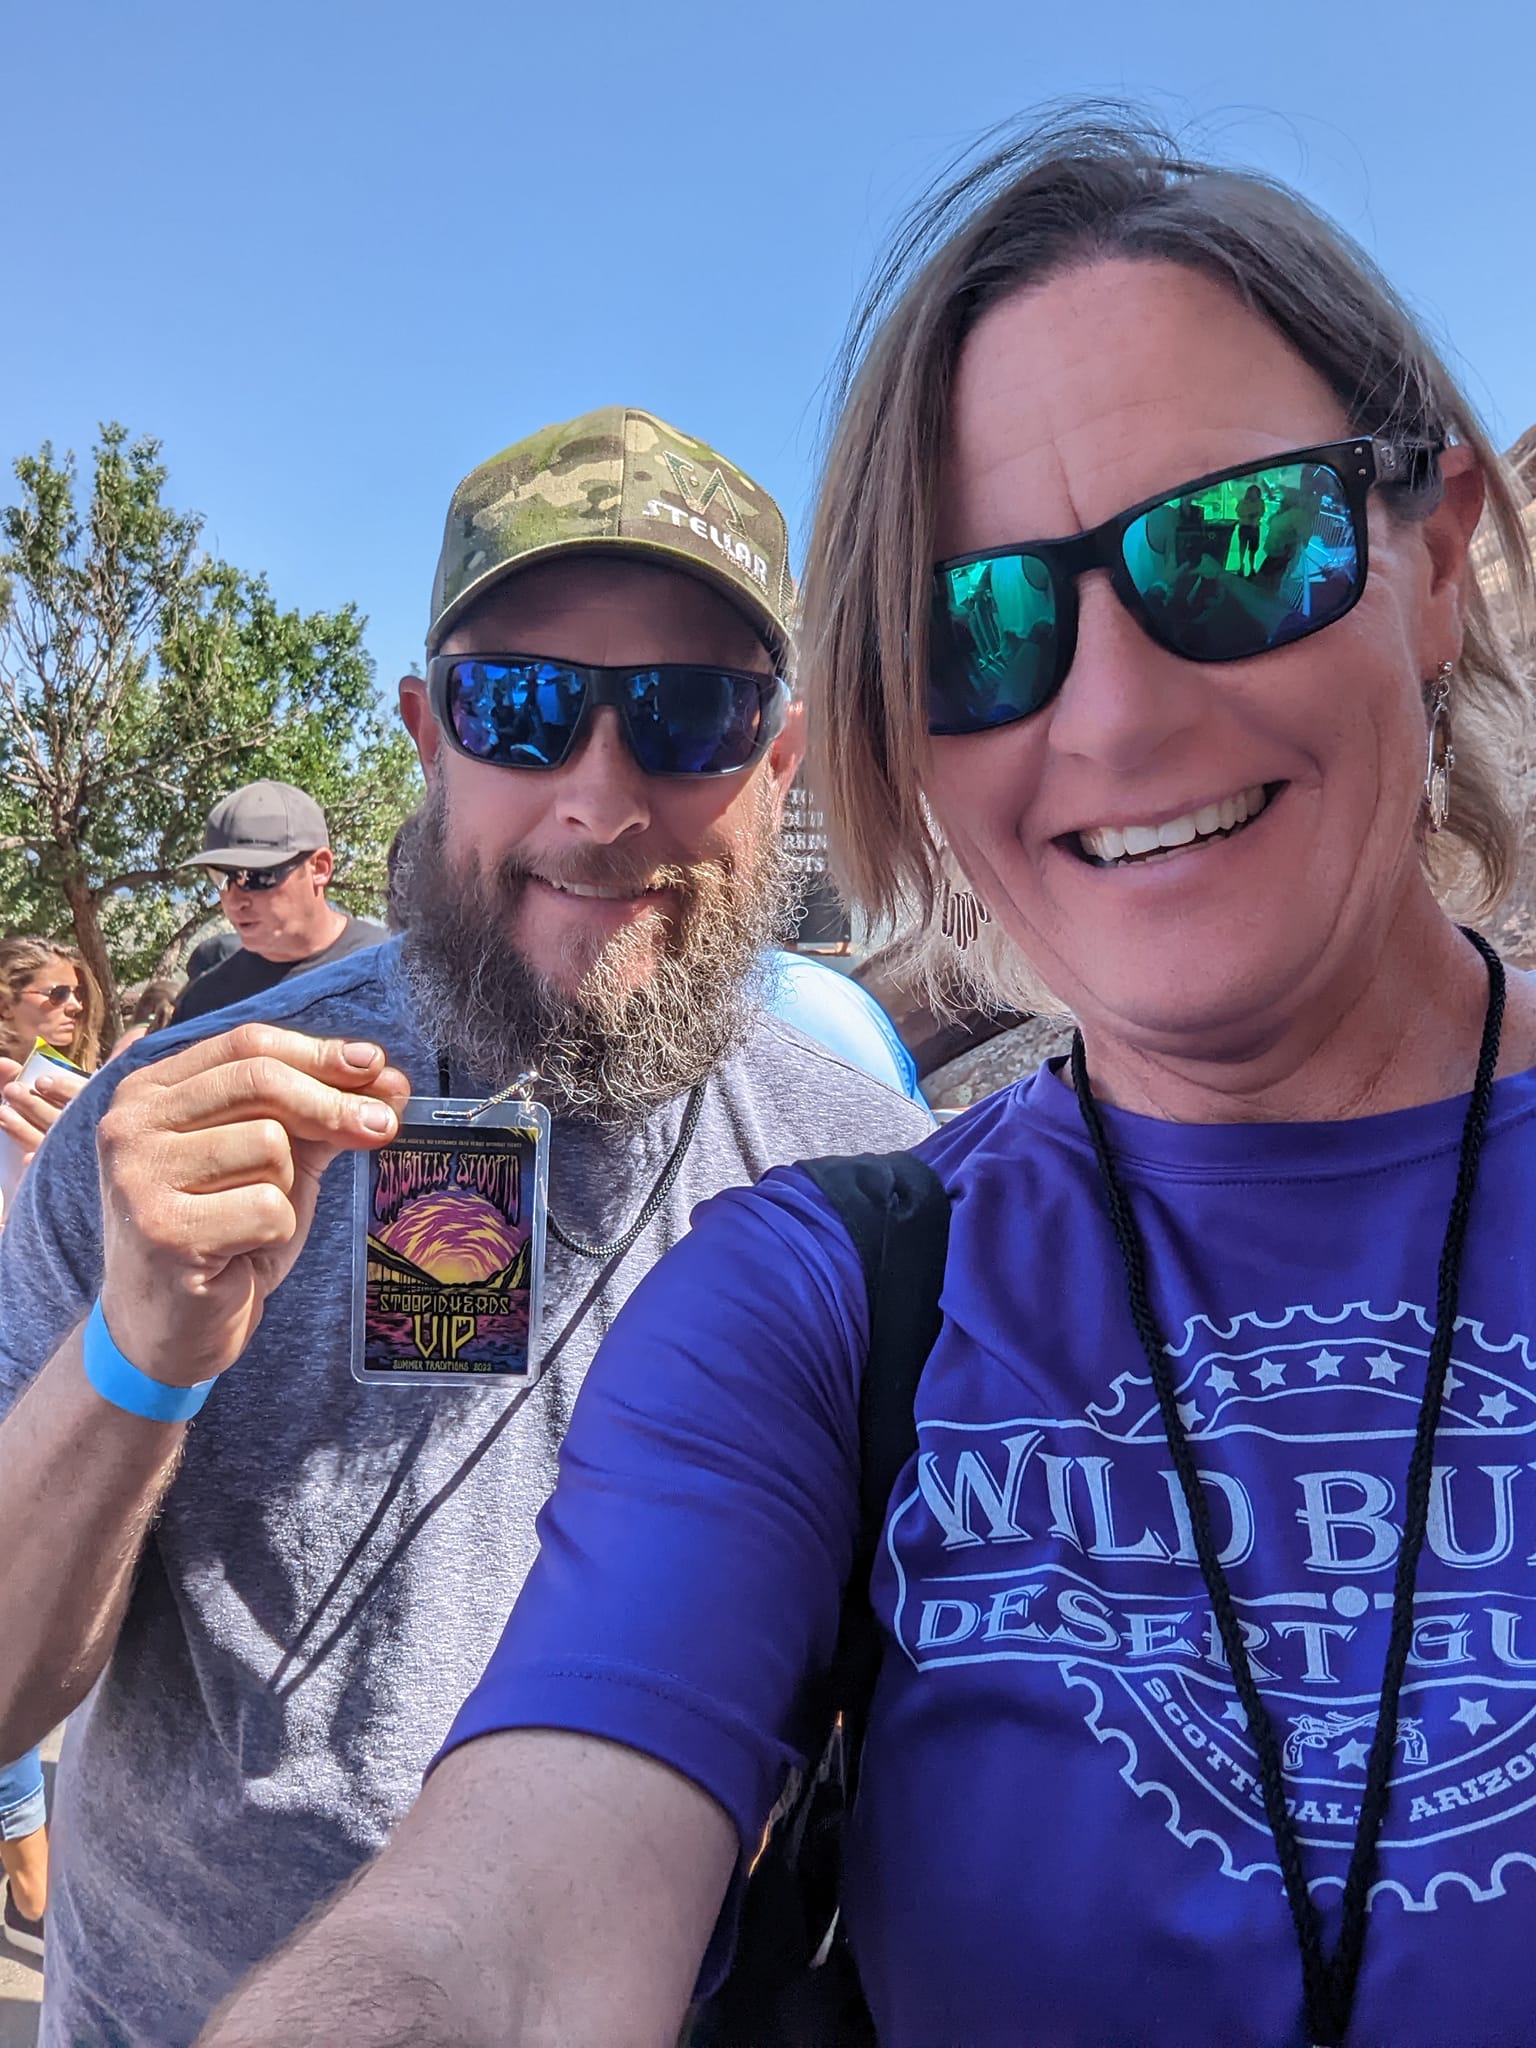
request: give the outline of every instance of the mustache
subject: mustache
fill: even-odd
[[[703,878],[730,875],[736,864],[727,856],[692,862],[657,862],[653,856],[616,847],[556,850],[535,859],[512,856],[499,863],[495,877],[502,890],[519,889],[533,878],[560,886],[586,886],[608,888],[636,895],[651,891],[670,890],[695,892]]]

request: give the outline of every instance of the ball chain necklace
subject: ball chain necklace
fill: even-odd
[[[605,1260],[621,1257],[631,1249],[665,1202],[680,1174],[702,1112],[707,1083],[700,1080],[689,1093],[678,1137],[655,1183],[629,1229],[606,1241],[592,1243],[565,1231],[550,1211],[545,1212],[549,1233],[565,1248],[587,1258]],[[532,1068],[497,1093],[488,1097],[451,1120],[470,1121],[489,1107],[528,1092],[540,1077]],[[446,1051],[438,1050],[439,1087],[443,1097],[451,1096],[451,1075]],[[449,1120],[449,1112],[439,1112],[444,1120]]]
[[[1412,1638],[1414,1586],[1426,1531],[1434,1445],[1456,1324],[1461,1262],[1500,1046],[1505,1000],[1505,972],[1494,950],[1474,931],[1463,930],[1487,967],[1489,991],[1476,1074],[1463,1126],[1456,1180],[1439,1263],[1435,1325],[1408,1473],[1403,1534],[1397,1560],[1387,1655],[1361,1805],[1346,1877],[1340,1934],[1332,1955],[1324,1950],[1321,1914],[1307,1884],[1298,1827],[1287,1805],[1279,1744],[1253,1673],[1183,1420],[1165,1339],[1150,1303],[1145,1246],[1111,1154],[1101,1113],[1091,1089],[1082,1035],[1074,1033],[1070,1064],[1077,1101],[1095,1153],[1126,1278],[1132,1319],[1143,1348],[1226,1659],[1257,1756],[1265,1811],[1276,1849],[1300,1956],[1307,2038],[1317,2048],[1341,2048],[1347,2036],[1364,1951],[1368,1905],[1389,1796],[1399,1699]]]
[[[549,1212],[546,1219],[549,1231],[564,1248],[592,1259],[612,1259],[623,1255],[633,1246],[664,1203],[679,1175],[696,1130],[703,1106],[706,1082],[698,1082],[688,1098],[677,1140],[654,1186],[634,1221],[626,1231],[607,1241],[595,1243],[586,1241],[566,1232]]]

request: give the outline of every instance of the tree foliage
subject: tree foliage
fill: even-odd
[[[200,550],[201,519],[168,506],[159,443],[107,424],[94,451],[87,503],[72,454],[57,461],[50,446],[14,462],[20,500],[0,511],[0,911],[4,928],[74,938],[114,1003],[117,982],[165,968],[214,909],[215,895],[200,871],[177,866],[199,848],[207,813],[224,793],[270,776],[306,788],[326,810],[337,858],[336,896],[351,909],[375,909],[383,898],[385,852],[394,829],[420,794],[413,749],[381,712],[360,616],[352,605],[307,615],[280,609],[262,575],[247,575]]]

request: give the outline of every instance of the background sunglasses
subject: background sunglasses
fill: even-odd
[[[1299,450],[1196,479],[1149,499],[1076,536],[947,559],[934,572],[928,684],[928,729],[935,735],[971,734],[1030,717],[1058,694],[1074,659],[1078,621],[1077,578],[1090,569],[1106,569],[1117,597],[1153,640],[1185,659],[1213,663],[1248,659],[1319,631],[1346,615],[1364,591],[1368,567],[1366,496],[1373,485],[1421,484],[1431,476],[1439,446],[1362,438]]]
[[[616,708],[629,745],[642,770],[651,776],[684,777],[732,774],[755,764],[783,728],[789,696],[787,684],[778,676],[693,664],[665,664],[642,667],[597,667],[511,654],[433,657],[427,671],[431,708],[453,747],[471,759],[513,768],[554,769],[565,761],[589,712],[601,704]]]
[[[259,893],[274,889],[296,871],[311,856],[306,852],[302,852],[275,866],[263,868],[232,868],[217,871],[216,889],[221,893],[233,888]]]

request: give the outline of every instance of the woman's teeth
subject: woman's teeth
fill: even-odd
[[[1186,846],[1199,840],[1230,834],[1258,815],[1265,808],[1268,798],[1263,784],[1251,786],[1235,795],[1155,826],[1130,825],[1123,828],[1108,826],[1082,832],[1077,836],[1084,855],[1096,864],[1111,865]]]

